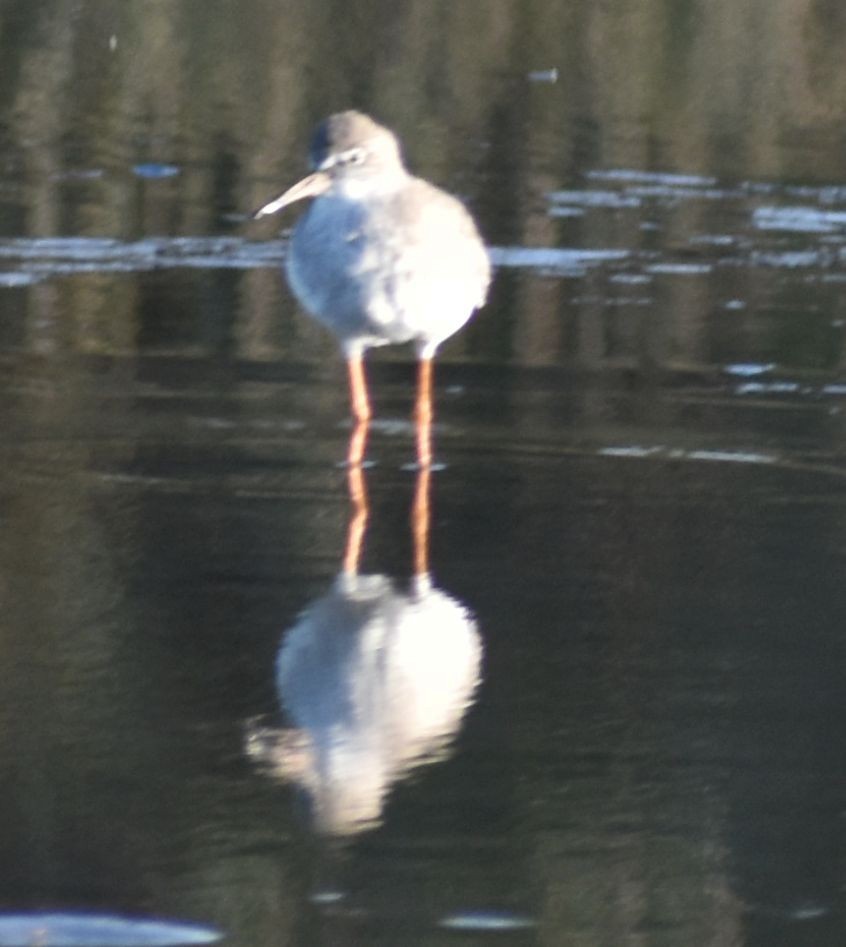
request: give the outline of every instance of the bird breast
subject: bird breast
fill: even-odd
[[[436,345],[457,330],[484,301],[490,277],[490,261],[470,215],[458,200],[418,179],[410,179],[403,187],[384,193],[370,194],[360,199],[331,192],[315,200],[295,227],[287,265],[288,275],[295,294],[305,308],[347,342],[358,340],[362,346],[411,341]]]

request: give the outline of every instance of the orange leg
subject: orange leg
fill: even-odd
[[[347,360],[352,411],[354,427],[350,438],[347,459],[348,466],[360,466],[363,461],[368,434],[369,424],[371,413],[363,361],[361,355],[352,357]]]
[[[431,358],[420,358],[419,363],[417,399],[415,409],[417,454],[418,466],[422,469],[431,468],[432,456],[431,437],[433,413],[432,400],[433,363]]]
[[[369,430],[369,426],[367,421],[354,421],[354,425],[349,440],[347,458],[347,467],[361,467],[364,457]]]
[[[358,573],[362,549],[369,516],[369,510],[365,479],[362,465],[368,436],[371,411],[362,356],[358,355],[347,359],[352,412],[354,423],[349,442],[347,459],[348,467],[348,486],[352,512],[348,528],[347,542],[343,562],[343,571],[350,575]]]
[[[371,417],[371,409],[362,355],[348,357],[347,361],[352,412],[354,419],[360,423],[367,423]]]
[[[429,542],[431,466],[422,466],[418,469],[411,520],[413,540],[414,574],[416,578],[425,578],[429,572]]]
[[[369,510],[364,473],[360,464],[350,465],[348,472],[348,485],[352,514],[349,521],[346,547],[343,560],[343,571],[350,576],[358,573],[363,545],[369,514]]]

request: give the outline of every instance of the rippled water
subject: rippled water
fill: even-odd
[[[602,109],[604,85],[626,91],[607,55],[588,95],[575,64],[523,23],[518,61],[485,66],[471,25],[451,22],[462,52],[445,64],[452,93],[421,110],[400,81],[410,151],[416,168],[467,197],[489,238],[497,274],[488,306],[444,350],[437,363],[436,466],[430,477],[414,469],[413,362],[406,350],[373,352],[369,367],[377,413],[360,477],[343,467],[350,432],[343,368],[332,340],[296,310],[279,272],[286,237],[245,217],[303,150],[299,123],[261,125],[262,76],[288,90],[299,52],[243,33],[247,26],[199,16],[185,60],[203,77],[207,55],[232,77],[254,72],[255,98],[201,100],[187,127],[175,122],[165,90],[181,103],[169,49],[173,4],[149,4],[136,22],[134,2],[116,11],[46,4],[37,39],[21,11],[22,61],[15,107],[0,105],[9,147],[0,175],[4,228],[0,246],[0,633],[7,670],[0,680],[0,941],[45,942],[39,917],[80,943],[79,922],[106,917],[117,942],[219,930],[228,944],[690,944],[833,945],[843,943],[843,543],[846,284],[846,190],[822,123],[801,143],[784,132],[783,174],[762,140],[700,153],[688,147],[695,113],[720,142],[730,119],[684,109],[693,89],[668,90],[667,126],[642,128],[633,111]],[[62,115],[23,108],[49,75],[38,53],[62,75],[73,24],[89,25],[78,102],[92,100],[110,62],[130,99],[62,132]],[[337,57],[320,45],[332,29],[293,23],[318,52],[326,84],[369,76],[375,54],[352,24],[363,48]],[[136,42],[165,83],[145,106],[133,91],[159,76],[118,57]],[[567,32],[603,46],[602,14]],[[269,23],[264,3],[250,0],[248,23]],[[284,143],[277,169],[261,148]],[[442,42],[434,22],[418,33]],[[217,127],[212,158],[200,153]]]

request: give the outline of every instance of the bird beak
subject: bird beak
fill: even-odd
[[[251,219],[255,219],[278,212],[287,206],[297,201],[307,198],[316,197],[326,192],[331,184],[331,178],[326,172],[318,171],[301,180],[272,201],[264,205],[250,215]]]

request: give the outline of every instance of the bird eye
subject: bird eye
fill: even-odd
[[[349,165],[357,165],[363,163],[366,156],[363,148],[354,148],[345,152],[342,157],[342,163]]]

